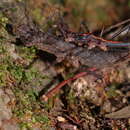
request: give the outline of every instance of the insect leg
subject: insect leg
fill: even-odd
[[[82,21],[80,25],[79,32],[85,33],[89,33],[90,32],[88,27],[85,21]]]
[[[129,23],[128,25],[121,29],[116,33],[113,35],[111,39],[113,39],[119,35],[121,33],[128,29],[129,31],[130,25]]]

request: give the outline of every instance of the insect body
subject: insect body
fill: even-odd
[[[126,43],[122,42],[105,40],[90,33],[80,34],[75,32],[71,33],[69,33],[65,39],[65,40],[58,39],[58,37],[50,34],[39,31],[38,27],[33,26],[33,28],[29,28],[29,26],[25,24],[18,27],[15,33],[21,40],[26,46],[34,46],[38,49],[44,51],[45,51],[56,56],[58,62],[61,62],[65,60],[74,66],[76,62],[77,63],[76,67],[80,67],[83,65],[90,67],[102,68],[108,66],[113,66],[114,64],[118,64],[119,61],[123,62],[129,59],[129,55],[130,49],[129,50],[130,44],[130,43]]]
[[[90,33],[80,34],[75,32],[67,34],[67,37],[61,39],[57,36],[47,33],[41,31],[38,27],[34,26],[30,28],[27,24],[23,24],[19,26],[18,26],[15,31],[14,33],[21,41],[24,45],[29,46],[34,46],[39,50],[52,54],[56,57],[58,62],[67,61],[66,63],[68,63],[72,64],[75,68],[75,70],[80,70],[78,69],[83,67],[91,68],[95,68],[99,70],[104,68],[107,67],[113,67],[117,65],[123,64],[130,59],[130,51],[129,46],[130,48],[130,43],[118,42],[106,40],[96,36]],[[46,95],[44,95],[44,99],[49,99],[47,98],[52,96],[51,95],[56,93],[63,86],[69,82],[87,74],[89,73],[85,72],[82,72],[71,78],[62,82],[58,85],[51,91]]]

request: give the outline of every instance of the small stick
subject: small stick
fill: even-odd
[[[80,77],[81,77],[87,74],[87,72],[80,72],[79,74],[75,75],[75,76],[63,81],[52,89],[46,94],[42,96],[42,98],[45,102],[46,101],[51,97],[56,94],[59,90],[61,88],[65,85],[71,81],[72,81],[79,78]]]
[[[65,85],[71,81],[72,81],[79,78],[80,77],[84,76],[88,73],[86,72],[80,72],[79,74],[75,75],[75,76],[63,81],[52,89],[46,94],[42,96],[42,98],[45,102],[46,101],[51,97],[56,94],[59,90],[61,88]]]
[[[42,98],[45,102],[46,101],[51,97],[56,94],[59,90],[61,88],[65,85],[71,81],[72,81],[86,75],[88,73],[86,72],[81,72],[75,75],[75,76],[63,81],[57,85],[48,92],[47,93],[47,94],[42,95],[41,100]],[[97,70],[96,68],[89,68],[89,72],[90,70],[91,72]]]

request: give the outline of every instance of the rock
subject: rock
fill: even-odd
[[[7,89],[3,90],[3,88],[0,88],[0,129],[5,130],[19,130],[18,125],[16,124],[17,123],[11,120],[12,116],[12,109],[11,111],[12,106],[8,104],[11,104],[11,102],[14,102],[15,98],[12,91],[10,90],[12,89]]]
[[[9,96],[5,94],[5,93],[1,88],[0,90],[0,127],[2,125],[2,121],[4,120],[8,120],[12,117],[12,113],[10,108],[7,106],[10,101],[10,100]]]
[[[19,125],[14,122],[5,122],[4,124],[3,122],[2,129],[3,130],[20,130],[19,126],[17,126]]]
[[[95,77],[92,75],[87,75],[89,76],[82,77],[76,80],[72,85],[72,89],[71,91],[76,94],[74,94],[74,95],[79,98],[80,98],[81,101],[89,100],[90,101],[96,105],[98,105],[102,104],[102,99],[103,99],[101,95],[102,94],[103,96],[103,90],[102,86],[99,86],[98,82],[97,82]]]

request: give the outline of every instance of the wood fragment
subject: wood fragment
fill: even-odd
[[[106,114],[105,117],[108,118],[117,119],[126,118],[130,118],[130,106],[126,106],[128,107],[125,107],[115,112],[109,113],[111,114]]]

